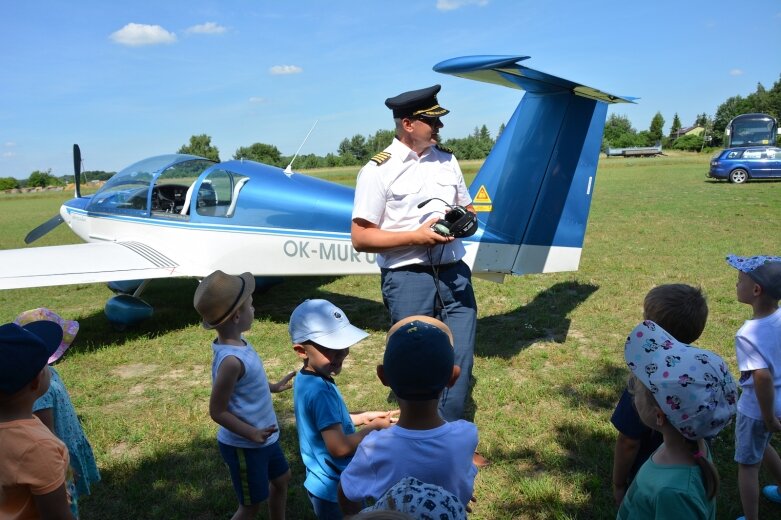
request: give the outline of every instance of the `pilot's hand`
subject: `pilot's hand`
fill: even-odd
[[[455,239],[451,236],[443,236],[435,232],[431,227],[440,219],[435,217],[424,223],[421,227],[417,229],[417,232],[419,239],[418,245],[434,245],[446,243]]]

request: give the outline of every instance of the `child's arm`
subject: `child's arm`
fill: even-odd
[[[53,433],[55,433],[55,427],[53,413],[53,408],[49,407],[50,408],[44,408],[34,411],[34,416],[35,414],[47,428]]]
[[[754,388],[757,399],[767,429],[770,433],[781,431],[781,423],[775,413],[775,392],[773,376],[768,368],[754,370],[752,374],[754,383]]]
[[[220,365],[214,382],[210,399],[209,409],[211,418],[217,423],[234,433],[255,442],[263,443],[278,429],[274,426],[259,429],[243,421],[228,410],[228,403],[236,382],[242,374],[243,366],[239,359],[234,356],[227,356]]]
[[[63,483],[60,487],[50,493],[39,495],[32,495],[34,501],[40,517],[43,520],[74,520],[68,502],[65,484]]]
[[[397,410],[385,411],[371,411],[350,413],[351,420],[355,426],[359,426],[364,425],[378,418],[388,418],[392,423],[397,421],[401,410],[395,409]]]
[[[364,427],[354,433],[347,435],[345,434],[341,424],[337,423],[327,427],[320,432],[326,447],[330,455],[336,458],[346,457],[353,454],[364,437],[373,431],[389,427],[391,422],[389,417],[379,417],[366,423]]]
[[[296,374],[296,372],[292,371],[286,375],[278,382],[273,384],[269,382],[269,388],[270,392],[274,393],[278,393],[292,388],[292,383],[289,383]]]
[[[619,507],[627,490],[627,480],[630,472],[640,448],[640,441],[627,436],[623,433],[619,431],[616,441],[614,452],[614,460],[612,476],[613,488],[613,494],[616,506]]]
[[[345,496],[340,482],[337,488],[337,497],[339,506],[342,512],[347,519],[351,515],[356,514],[360,512],[362,508],[360,502],[354,502],[350,500]]]

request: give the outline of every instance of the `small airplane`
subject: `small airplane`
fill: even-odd
[[[114,175],[93,196],[81,196],[79,183],[81,162],[78,146],[73,145],[77,197],[62,204],[59,214],[30,232],[25,241],[31,243],[64,221],[86,244],[0,250],[0,289],[102,282],[141,281],[108,301],[105,312],[114,325],[121,328],[151,315],[152,309],[139,297],[148,280],[171,277],[204,277],[218,268],[229,273],[250,272],[259,277],[366,274],[379,273],[374,253],[358,253],[351,245],[350,227],[354,192],[352,188],[248,160],[214,162],[198,156],[179,154],[156,156],[137,162]],[[635,98],[617,96],[526,67],[527,56],[465,56],[435,64],[434,71],[526,91],[518,106],[469,188],[480,226],[473,236],[463,239],[474,276],[501,282],[506,275],[577,270],[584,240],[608,103],[633,103]],[[447,212],[447,206],[434,203],[429,218]]]

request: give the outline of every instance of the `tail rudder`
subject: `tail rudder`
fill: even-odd
[[[620,97],[519,65],[526,57],[476,56],[448,60],[435,66],[436,71],[524,90],[525,94],[470,187],[481,225],[481,233],[474,238],[479,241],[473,266],[475,274],[506,273],[519,274],[577,270],[585,232],[608,103],[632,102],[631,98]]]

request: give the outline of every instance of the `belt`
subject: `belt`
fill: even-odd
[[[386,269],[391,272],[404,271],[419,273],[432,273],[435,271],[440,272],[445,271],[462,263],[462,261],[460,260],[455,262],[444,264],[435,265],[423,264],[412,264],[394,268]]]

